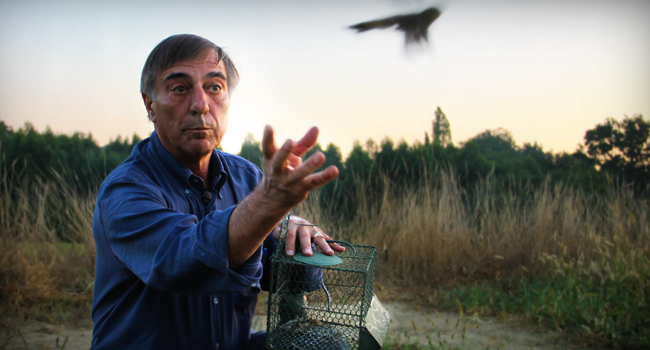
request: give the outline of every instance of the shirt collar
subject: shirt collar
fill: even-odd
[[[228,178],[228,174],[219,155],[218,154],[218,150],[214,149],[211,155],[209,166],[208,176],[210,177],[210,181],[214,189],[218,194]]]
[[[192,178],[194,176],[192,172],[170,153],[162,144],[154,129],[150,138],[154,148],[154,152],[164,165],[167,165],[164,168],[175,178],[184,185],[189,185]],[[216,149],[212,151],[209,166],[208,175],[215,191],[219,192],[222,186],[224,185],[228,175]]]

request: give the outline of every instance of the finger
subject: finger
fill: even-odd
[[[346,248],[336,243],[332,242],[333,243],[329,243],[329,246],[334,250],[338,252],[344,252]]]
[[[274,133],[273,129],[270,125],[266,125],[264,131],[262,143],[262,150],[265,158],[270,160],[277,151],[277,147],[275,143],[274,137]]]
[[[295,170],[287,177],[287,181],[291,183],[301,180],[311,174],[323,164],[325,160],[325,156],[320,152],[316,152],[306,161],[293,169]]]
[[[344,252],[345,248],[338,244],[334,242],[327,242],[328,240],[332,240],[332,238],[322,232],[322,236],[319,235],[313,238],[314,243],[322,250],[324,254],[329,255],[333,255],[334,251],[339,252]]]
[[[288,256],[293,256],[295,253],[296,241],[296,237],[297,227],[295,226],[290,226],[288,230],[287,231],[285,241],[285,254]]]
[[[334,252],[330,246],[330,244],[326,242],[326,240],[330,240],[331,238],[325,234],[321,233],[321,235],[315,235],[313,238],[313,242],[322,250],[324,254],[328,255],[332,255],[335,253]]]
[[[312,241],[312,237],[309,231],[309,230],[304,229],[300,229],[298,232],[298,238],[300,242],[299,243],[301,247],[301,251],[303,255],[307,256],[311,256],[313,254],[311,246]]]
[[[273,170],[275,174],[282,174],[286,167],[286,161],[292,150],[294,146],[294,142],[291,139],[287,140],[273,156],[271,159],[271,165]]]
[[[302,178],[304,188],[302,189],[306,191],[310,191],[314,189],[324,185],[334,179],[338,174],[338,168],[332,165],[326,169],[320,172],[315,173],[307,176],[303,179]]]
[[[319,129],[317,127],[313,127],[296,143],[296,147],[294,149],[294,154],[298,156],[298,157],[302,157],[305,153],[315,145],[318,138],[319,133]]]
[[[292,153],[293,154],[290,154],[287,160],[288,167],[295,168],[302,164],[303,162],[301,157],[297,155]],[[294,147],[294,152],[295,150],[295,145]]]

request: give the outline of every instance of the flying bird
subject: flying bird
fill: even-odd
[[[428,27],[439,17],[441,13],[439,9],[433,7],[425,10],[419,13],[393,16],[387,18],[364,22],[350,26],[349,28],[357,30],[357,33],[364,32],[373,29],[384,29],[397,24],[397,30],[403,31],[405,35],[406,44],[418,43],[423,40],[428,42]]]

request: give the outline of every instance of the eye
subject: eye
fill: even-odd
[[[210,91],[213,92],[217,93],[221,91],[222,89],[223,88],[219,85],[215,84],[216,85],[211,85],[210,87]]]
[[[186,92],[187,90],[184,86],[180,85],[179,86],[173,87],[172,90],[173,92],[182,93]]]

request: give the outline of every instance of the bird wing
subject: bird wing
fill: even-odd
[[[358,30],[356,32],[362,32],[373,29],[382,29],[397,25],[397,30],[404,31],[407,44],[419,42],[423,40],[428,42],[428,28],[434,20],[438,18],[441,12],[437,8],[433,7],[425,10],[419,13],[413,14],[399,15],[371,21],[364,22],[350,26],[349,28]]]
[[[374,20],[360,23],[350,26],[351,29],[356,29],[358,32],[362,32],[373,29],[384,29],[400,23],[406,16],[402,15],[394,16],[381,19]]]

